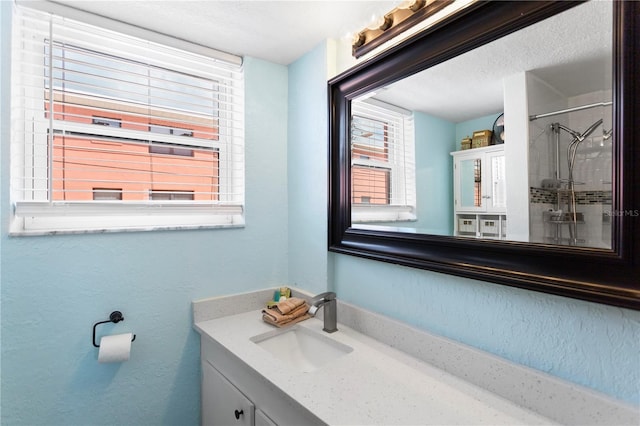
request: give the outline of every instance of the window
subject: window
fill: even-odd
[[[152,125],[148,128],[150,132],[183,136],[193,137],[193,129],[188,129],[171,127],[160,125]]]
[[[102,125],[105,126],[121,128],[121,120],[116,119],[112,119],[101,117],[93,117],[92,120],[92,124]]]
[[[122,200],[122,189],[98,188],[93,188],[93,200]]]
[[[170,155],[194,157],[194,152],[192,149],[188,149],[173,145],[173,146],[169,145],[161,144],[160,145],[152,143],[149,147],[149,153]]]
[[[243,79],[241,65],[181,50],[20,7],[15,7],[12,82],[13,86],[11,195],[15,208],[11,231],[16,234],[118,229],[237,226],[244,224]]]
[[[478,207],[482,206],[482,181],[481,160],[476,158],[474,161],[474,206]]]
[[[149,147],[149,153],[182,156],[187,156],[194,157],[194,150],[181,147],[180,145],[170,145],[156,142],[152,142]],[[178,128],[161,125],[149,125],[149,131],[153,133],[158,133],[170,135],[184,136],[193,137],[194,132],[190,129]]]
[[[415,220],[415,178],[413,114],[398,107],[370,98],[363,100],[354,100],[351,105],[352,110],[351,131],[351,182],[352,222],[387,221],[398,221]]]
[[[189,201],[194,200],[194,193],[191,191],[176,191],[158,190],[154,190],[150,192],[149,196],[151,200],[165,200],[163,201],[171,200],[176,200]]]

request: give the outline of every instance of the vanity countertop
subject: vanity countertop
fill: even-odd
[[[261,309],[247,312],[196,322],[195,327],[203,337],[213,339],[303,407],[327,424],[457,424],[472,425],[555,424],[550,419],[518,405],[502,397],[371,338],[342,324],[338,324],[339,331],[329,334],[322,332],[322,320],[312,318],[301,322],[296,326],[306,328],[352,347],[352,351],[313,371],[301,372],[282,363],[249,338],[276,329],[261,320]]]

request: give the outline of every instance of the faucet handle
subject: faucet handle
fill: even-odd
[[[323,331],[330,333],[337,331],[337,321],[336,317],[337,313],[337,305],[335,292],[324,292],[314,297],[311,301],[311,305],[308,311],[309,315],[314,316],[320,307],[324,307],[324,324]]]
[[[318,302],[324,302],[333,300],[337,297],[335,292],[325,292],[317,295],[311,300],[311,303],[314,304]]]

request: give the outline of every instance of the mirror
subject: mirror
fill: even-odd
[[[392,226],[405,232],[606,248],[611,249],[611,208],[612,148],[615,138],[612,133],[612,5],[608,2],[589,2],[563,12],[393,83],[366,93],[352,101],[351,132],[352,225]],[[554,45],[558,37],[564,41],[561,45]]]
[[[633,237],[638,235],[638,194],[632,183],[639,156],[634,149],[633,112],[639,89],[631,84],[637,65],[630,59],[637,46],[636,35],[638,7],[632,2],[499,2],[477,3],[330,81],[331,140],[330,227],[329,250],[572,297],[640,309],[640,286],[636,282],[638,256]]]

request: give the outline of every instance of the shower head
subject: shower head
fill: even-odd
[[[563,130],[564,130],[573,136],[575,140],[577,140],[581,141],[584,139],[581,134],[561,124],[557,123],[556,122],[557,127]]]
[[[603,123],[603,119],[600,119],[594,123],[586,130],[579,136],[581,136],[581,140],[583,140],[589,136],[599,125]]]
[[[558,123],[556,123],[552,126],[556,126],[561,129],[572,135],[574,139],[571,144],[573,144],[577,142],[581,142],[591,134],[604,120],[600,119],[594,123],[586,130],[582,134],[567,127]]]
[[[578,134],[574,130],[568,129],[561,125],[558,127],[562,128],[570,133],[574,136],[574,140],[570,143],[567,149],[567,157],[569,173],[569,177],[570,181],[573,181],[573,168],[576,154],[579,144],[593,132],[597,127],[603,123],[603,119],[599,119],[594,123],[586,130],[582,134]]]

